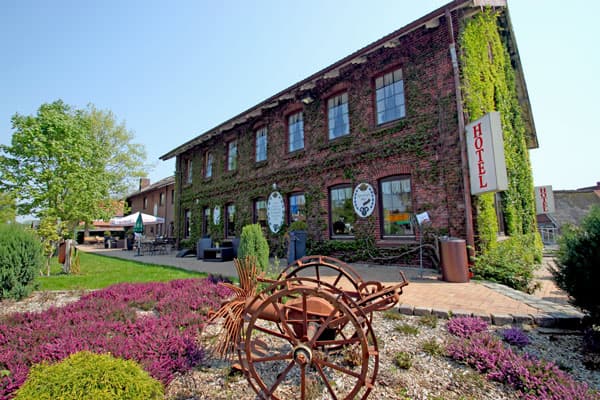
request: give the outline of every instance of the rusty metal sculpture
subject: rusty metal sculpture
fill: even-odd
[[[365,399],[373,389],[378,369],[379,352],[372,324],[372,312],[389,309],[397,303],[403,287],[409,283],[400,271],[400,282],[391,286],[384,286],[379,282],[365,282],[351,266],[337,259],[323,256],[309,256],[298,260],[287,268],[274,280],[263,280],[270,285],[262,291],[256,291],[256,282],[262,279],[253,279],[252,259],[236,262],[242,288],[236,289],[236,297],[223,305],[213,317],[213,321],[221,320],[224,328],[220,351],[222,355],[235,348],[241,368],[258,397],[264,399],[299,399],[322,398],[324,394],[332,399]]]

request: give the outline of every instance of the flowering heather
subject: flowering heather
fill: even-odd
[[[511,327],[500,332],[504,341],[512,345],[519,347],[523,347],[529,344],[530,340],[528,336],[524,331],[519,328],[515,327]]]
[[[500,340],[485,332],[472,335],[469,339],[462,337],[451,342],[447,347],[447,354],[454,359],[465,363],[486,375],[488,379],[506,383],[516,388],[525,400],[562,400],[567,399],[596,400],[600,399],[600,394],[590,389],[586,383],[577,382],[553,363],[538,359],[528,354],[520,355],[516,353],[509,347],[505,347]]]
[[[460,337],[467,338],[474,334],[488,330],[488,325],[485,321],[480,318],[474,317],[456,317],[451,319],[447,323],[447,328],[450,333],[456,336]]]
[[[114,356],[137,361],[154,377],[166,385],[172,380],[175,373],[184,372],[199,364],[205,354],[196,339],[209,310],[218,308],[222,299],[230,295],[230,290],[204,279],[187,279],[161,283],[120,284],[85,295],[79,301],[60,308],[52,308],[40,313],[15,313],[0,322],[0,400],[9,399],[25,380],[30,366],[41,361],[56,362],[82,350],[98,353],[110,353]]]

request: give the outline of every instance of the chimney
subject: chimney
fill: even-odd
[[[145,188],[149,186],[150,184],[150,179],[146,178],[140,178],[139,185],[139,191],[140,191]]]

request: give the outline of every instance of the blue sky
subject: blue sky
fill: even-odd
[[[146,146],[149,161],[155,165],[149,176],[153,182],[174,173],[174,161],[161,162],[159,156],[330,64],[447,3],[434,0],[407,1],[391,0],[307,0],[300,2],[281,0],[197,0],[193,1],[117,0],[89,1],[1,0],[0,8],[0,142],[9,144],[12,133],[10,118],[15,113],[34,114],[42,103],[63,99],[66,103],[83,108],[89,103],[112,111],[135,135],[135,141]],[[554,189],[572,189],[592,185],[600,180],[600,133],[595,118],[600,109],[600,53],[596,42],[600,37],[600,2],[590,0],[573,2],[512,0],[509,7],[526,78],[540,146],[531,153],[535,185],[553,185]]]

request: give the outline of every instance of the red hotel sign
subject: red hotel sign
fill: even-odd
[[[536,205],[536,213],[540,214],[555,213],[555,207],[552,186],[548,185],[546,186],[538,186],[534,188]]]
[[[471,194],[475,195],[490,192],[502,191],[507,189],[507,180],[502,131],[500,116],[499,112],[491,112],[466,126],[467,151],[468,155],[471,186]]]

